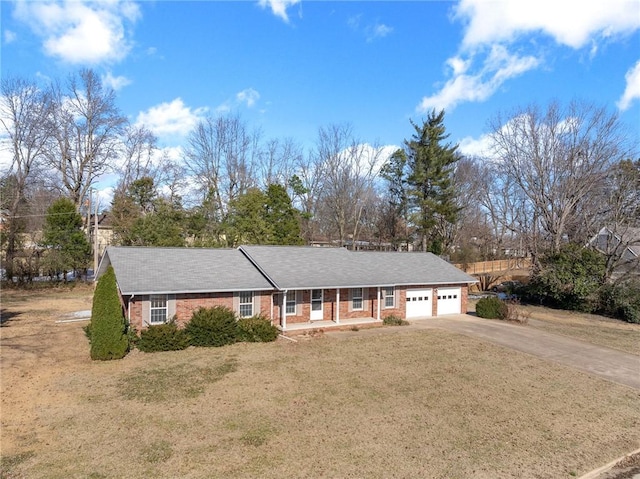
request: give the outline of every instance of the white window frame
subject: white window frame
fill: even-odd
[[[297,314],[297,292],[295,291],[290,291],[289,293],[288,291],[285,307],[285,315],[289,316],[293,316]],[[293,306],[293,310],[289,312],[289,308],[292,304]]]
[[[240,317],[250,317],[254,315],[254,291],[240,291],[238,294],[238,313]],[[246,310],[246,308],[250,308],[250,314],[243,314],[243,306]]]
[[[382,294],[384,301],[384,308],[386,309],[390,309],[395,308],[395,287],[391,286],[392,287],[383,287],[382,290]],[[389,299],[390,301],[391,304],[389,304]]]
[[[351,309],[354,311],[364,311],[364,288],[351,288]],[[357,301],[359,301],[359,306],[355,306]],[[359,296],[356,295],[356,292],[359,292]]]
[[[163,324],[167,322],[168,318],[168,310],[169,312],[168,303],[168,295],[164,294],[160,294],[158,295],[150,295],[149,300],[149,324],[154,325]],[[164,320],[154,320],[154,316],[164,317]],[[164,315],[162,315],[162,311],[164,311]]]

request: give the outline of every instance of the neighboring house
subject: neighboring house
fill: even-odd
[[[383,317],[395,315],[409,320],[441,315],[466,313],[468,286],[477,280],[430,253],[352,252],[342,248],[325,248],[282,246],[242,246],[236,249],[158,248],[108,247],[101,261],[97,276],[104,273],[110,264],[114,267],[125,313],[131,324],[138,330],[174,317],[181,324],[187,322],[196,308],[219,305],[229,307],[242,317],[260,314],[269,319],[284,332],[313,328],[382,324]]]
[[[640,275],[640,228],[626,227],[621,227],[616,229],[609,227],[604,227],[589,240],[588,245],[594,248],[604,254],[607,260],[607,267],[611,273],[612,280],[632,275]]]

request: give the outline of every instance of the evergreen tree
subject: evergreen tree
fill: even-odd
[[[89,330],[91,347],[90,352],[91,358],[95,360],[102,360],[119,359],[125,356],[129,348],[126,322],[122,310],[118,294],[115,273],[110,265],[106,272],[100,278],[97,284],[93,299],[91,321]]]
[[[442,144],[448,137],[444,124],[444,109],[437,113],[433,110],[421,127],[412,122],[415,132],[410,140],[405,140],[404,150],[407,162],[406,181],[408,198],[412,213],[412,219],[420,238],[422,250],[442,254],[445,240],[444,235],[435,229],[439,222],[455,223],[459,210],[455,201],[455,191],[453,187],[453,176],[455,165],[458,160],[457,145]]]
[[[291,199],[283,186],[276,184],[270,184],[266,192],[265,219],[271,231],[267,240],[269,244],[280,245],[298,245],[304,243],[301,237],[299,213],[292,205]]]
[[[257,188],[250,188],[247,192],[234,199],[229,202],[229,211],[228,216],[225,222],[225,234],[228,246],[237,246],[241,244],[268,244],[268,240],[272,232],[271,228],[267,221],[265,216],[267,197],[264,192]]]
[[[398,149],[392,154],[387,162],[383,166],[380,172],[381,177],[387,182],[388,188],[388,193],[384,199],[387,203],[386,207],[382,209],[381,215],[385,239],[389,240],[397,249],[402,242],[409,243],[408,218],[408,199],[406,175],[407,161],[407,155],[403,149]]]
[[[82,229],[83,222],[81,216],[76,210],[74,203],[69,198],[59,198],[48,208],[43,231],[43,243],[48,248],[45,264],[52,275],[57,275],[71,271],[76,271],[87,267],[91,251],[90,245]]]
[[[114,197],[111,211],[113,218],[113,225],[116,242],[121,245],[130,246],[185,246],[185,231],[188,226],[185,219],[185,212],[179,203],[170,201],[159,196],[152,177],[144,177],[131,183],[125,192],[119,192]]]

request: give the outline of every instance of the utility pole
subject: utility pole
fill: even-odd
[[[93,267],[94,275],[94,283],[97,275],[98,263],[98,258],[99,254],[98,249],[98,201],[96,201],[94,209],[94,230],[93,234],[94,238],[94,269]]]

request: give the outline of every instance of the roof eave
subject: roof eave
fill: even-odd
[[[299,286],[301,285],[287,287],[283,286],[282,289],[290,291],[295,290],[318,289],[339,289],[360,288],[383,287],[412,286],[413,285],[437,285],[460,284],[471,284],[478,283],[480,280],[450,280],[448,281],[430,281],[426,282],[422,281],[414,282],[392,283],[378,283],[356,284],[348,284],[338,285],[334,284],[330,285],[313,285]]]
[[[121,290],[121,294],[127,296],[133,295],[136,296],[148,295],[167,294],[202,294],[227,293],[253,291],[274,291],[276,288],[269,287],[267,288],[262,287],[258,288],[244,288],[222,289],[217,289],[213,290],[209,289],[191,290],[165,290],[131,291],[125,291]]]

